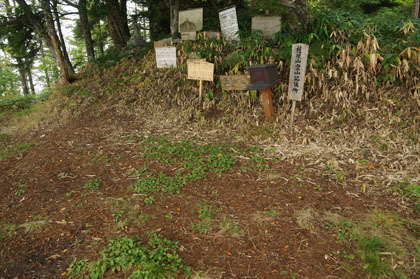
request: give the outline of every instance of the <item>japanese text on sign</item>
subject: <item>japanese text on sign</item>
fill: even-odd
[[[193,60],[188,60],[187,63],[188,79],[198,80],[213,81],[214,71],[214,64],[204,61],[191,59]]]
[[[239,40],[239,36],[237,34],[238,30],[239,31],[237,19],[236,8],[232,7],[219,12],[219,16],[221,28],[222,33],[225,39]]]
[[[157,68],[160,68],[171,67],[171,66],[175,67],[177,66],[176,61],[176,47],[157,47],[156,49],[155,47],[156,58]]]
[[[290,71],[288,95],[289,99],[299,101],[302,99],[303,90],[306,70],[309,46],[305,44],[294,44],[292,47],[292,58]]]

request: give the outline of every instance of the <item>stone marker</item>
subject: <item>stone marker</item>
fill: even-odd
[[[205,31],[204,33],[203,31],[203,35],[205,39],[215,39],[219,40],[221,39],[221,35],[220,32],[209,31]]]
[[[237,34],[238,30],[239,31],[237,19],[236,8],[234,5],[234,7],[230,7],[223,10],[219,12],[219,17],[221,28],[222,33],[224,38],[228,40],[230,39],[235,40],[240,40],[239,36]]]
[[[187,19],[185,22],[180,25],[180,29],[181,37],[182,40],[195,40],[196,38],[196,25]]]
[[[183,41],[188,40],[196,40],[196,31],[191,31],[193,32],[182,32],[181,34],[181,38]]]
[[[155,47],[156,58],[157,68],[177,67],[176,60],[176,47],[157,47],[156,49]]]
[[[165,47],[169,47],[173,45],[173,41],[172,38],[166,38],[168,39],[164,39],[154,42],[154,47],[156,48]]]
[[[274,34],[280,31],[281,27],[281,17],[279,16],[255,16],[253,17],[252,18],[252,30],[258,30],[262,31],[264,39],[265,38],[273,38]]]
[[[222,90],[227,91],[231,90],[240,91],[247,90],[247,88],[250,84],[249,78],[245,75],[221,75],[220,78],[222,86]]]
[[[138,47],[140,46],[144,46],[146,45],[146,41],[142,38],[137,38],[139,39],[131,39],[126,43],[130,46]]]
[[[179,13],[179,23],[178,30],[181,34],[182,30],[181,29],[181,25],[187,20],[193,23],[196,29],[191,31],[198,31],[202,30],[203,26],[203,8],[198,8],[196,9],[192,9],[181,11]]]

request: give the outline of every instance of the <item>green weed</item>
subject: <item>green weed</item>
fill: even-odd
[[[217,210],[211,207],[208,203],[204,202],[200,202],[197,206],[198,216],[200,220],[200,221],[192,226],[192,230],[199,233],[208,234],[212,232],[214,219],[217,213]]]
[[[225,216],[224,216],[220,222],[220,232],[222,233],[226,233],[234,237],[239,237],[243,235],[244,233],[238,224],[238,222],[232,218]]]
[[[101,184],[101,180],[97,178],[93,179],[92,179],[87,182],[84,186],[84,187],[92,192],[95,191],[99,190],[100,184]]]
[[[101,278],[108,272],[117,273],[122,271],[131,273],[130,278],[175,278],[180,273],[190,274],[190,268],[182,263],[182,258],[177,254],[178,243],[169,240],[158,234],[150,233],[147,244],[143,246],[141,242],[137,238],[119,237],[109,240],[108,247],[101,251],[99,260],[88,263],[87,261],[74,259],[69,271],[72,270],[78,276],[85,276],[91,279],[97,279]]]
[[[10,156],[24,151],[36,145],[36,143],[18,143],[17,145],[13,147],[11,146],[0,147],[0,160],[5,160],[10,157]]]

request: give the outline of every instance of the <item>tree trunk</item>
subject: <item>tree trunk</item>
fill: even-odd
[[[169,1],[170,7],[170,25],[171,35],[174,36],[178,31],[179,13],[179,0],[171,0]]]
[[[49,36],[51,40],[57,57],[58,63],[60,67],[62,81],[67,84],[70,80],[70,75],[74,73],[72,73],[72,69],[68,67],[67,63],[66,63],[64,55],[61,49],[60,41],[55,30],[54,22],[50,7],[49,0],[41,0],[41,3],[47,25],[47,31]]]
[[[130,37],[131,37],[127,18],[128,18],[127,9],[127,0],[120,0],[120,15],[122,23],[123,32],[126,37],[127,42],[128,41]]]
[[[26,70],[28,78],[29,84],[30,85],[31,93],[35,95],[36,94],[34,85],[33,81],[32,72],[31,67],[32,69],[32,63],[31,63],[27,65]]]
[[[99,35],[98,44],[99,50],[101,55],[104,55],[104,43],[103,41],[104,39],[102,31],[102,26],[100,20],[98,22],[99,27],[98,31],[99,29]]]
[[[50,85],[50,81],[48,69],[47,67],[43,67],[44,69],[44,73],[47,85],[48,86]],[[45,59],[45,54],[43,45],[42,44],[40,49],[41,53],[41,62],[44,57]]]
[[[120,7],[118,0],[107,0],[108,12],[108,30],[111,37],[116,47],[121,47],[126,46],[129,37],[129,33],[127,36],[127,31],[124,22],[128,19],[123,19],[122,16],[124,13]]]
[[[417,18],[419,17],[420,1],[420,0],[414,0],[413,2],[412,17]]]
[[[288,8],[288,9],[290,13],[288,16],[290,17],[288,22],[291,28],[296,31],[306,31],[307,24],[309,20],[308,0],[293,0],[295,1],[287,0],[278,0],[280,5]]]
[[[57,4],[58,3],[54,0],[53,0],[53,4],[52,6],[54,14],[56,25],[57,23],[57,29],[60,41],[60,45],[67,65],[71,71],[72,72],[74,72],[73,66],[71,65],[69,55],[68,55],[65,43],[64,37],[62,32],[61,25],[58,13]]]
[[[93,62],[95,58],[93,43],[91,33],[90,24],[89,24],[87,11],[86,4],[87,0],[79,0],[79,16],[81,24],[82,31],[85,42],[88,60],[89,62]]]
[[[25,66],[22,60],[22,58],[18,57],[16,59],[19,73],[21,81],[22,89],[24,96],[29,95],[29,92],[27,79],[25,71]]]
[[[31,26],[38,35],[45,41],[46,45],[50,48],[51,52],[54,56],[60,67],[62,77],[64,82],[68,82],[70,75],[74,75],[74,71],[68,67],[68,64],[72,65],[69,60],[67,64],[61,50],[60,43],[54,27],[54,22],[52,17],[51,10],[48,0],[41,0],[42,6],[48,27],[49,28],[45,29],[38,17],[34,15],[32,11],[30,6],[23,0],[16,0],[21,8],[23,9],[28,20]]]

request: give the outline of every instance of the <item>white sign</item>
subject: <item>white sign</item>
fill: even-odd
[[[281,27],[281,17],[279,16],[255,16],[253,17],[252,18],[252,25],[251,29],[254,30],[258,30],[262,31],[264,39],[265,38],[272,38],[274,34],[280,31]]]
[[[294,44],[292,47],[292,53],[290,73],[289,82],[288,98],[295,101],[301,101],[302,97],[305,78],[306,69],[309,47],[309,45],[303,44]]]
[[[239,36],[237,34],[238,30],[239,31],[237,19],[236,8],[232,7],[219,12],[219,16],[221,28],[222,33],[225,39],[240,40]]]
[[[203,8],[199,8],[197,9],[193,9],[181,11],[179,13],[179,24],[178,29],[180,33],[184,30],[180,30],[180,25],[187,21],[187,20],[191,22],[195,25],[196,29],[195,31],[199,31],[202,30],[203,26]]]
[[[156,58],[157,68],[175,67],[177,66],[176,61],[176,47],[157,47],[155,48]]]

